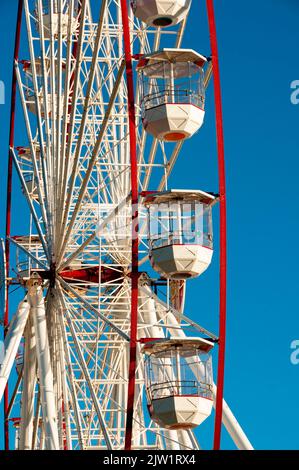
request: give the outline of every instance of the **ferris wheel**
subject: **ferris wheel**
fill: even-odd
[[[183,48],[183,38],[189,13],[193,6],[190,0],[109,0],[19,0],[14,59],[9,159],[6,239],[1,258],[1,305],[5,334],[5,352],[0,371],[0,398],[4,397],[6,445],[18,449],[135,449],[201,449],[198,429],[205,420],[212,420],[213,405],[215,409],[214,449],[219,449],[222,421],[238,449],[252,449],[251,444],[223,398],[225,327],[225,188],[220,88],[213,1],[207,0],[212,54]],[[205,118],[205,93],[214,77],[220,190],[211,193],[204,188],[178,189],[169,187],[168,181],[187,138],[196,139]],[[192,312],[185,312],[186,283],[200,281],[200,275],[211,265],[213,252],[212,211],[215,204],[220,204],[220,331],[214,334],[192,319]],[[13,164],[28,208],[28,216],[24,214],[24,234],[11,233],[12,206],[20,188],[10,188]],[[15,285],[23,287],[23,298],[14,313],[10,294]],[[217,387],[213,380],[212,359],[219,347]],[[15,126],[23,119],[23,141],[15,142]],[[19,57],[21,30],[28,40]]]

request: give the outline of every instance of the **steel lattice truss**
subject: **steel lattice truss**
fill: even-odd
[[[28,44],[28,57],[15,63],[18,87],[27,134],[27,143],[11,149],[14,161],[30,211],[30,234],[10,238],[17,252],[16,267],[20,283],[30,278],[33,271],[39,273],[38,284],[42,282],[49,344],[49,360],[52,368],[54,388],[54,419],[58,429],[59,448],[72,449],[123,449],[125,435],[130,329],[130,275],[131,253],[130,160],[128,110],[120,1],[115,0],[89,1],[59,0],[50,2],[25,0],[24,5]],[[38,350],[35,338],[35,324],[29,316],[24,336],[24,359],[20,361],[19,376],[11,416],[21,415],[18,433],[19,448],[50,448],[45,423],[41,376],[43,372],[37,358]],[[152,270],[141,274],[139,285],[138,337],[185,336],[186,329],[204,333],[204,329],[174,307],[179,286],[177,281],[167,283],[165,300],[152,290]],[[166,431],[150,421],[145,404],[143,359],[138,345],[137,358],[135,408],[133,434],[133,449],[199,449],[196,434],[190,430]],[[136,96],[138,169],[139,191],[165,188],[183,144],[164,144],[147,135],[141,124],[140,95],[137,87]],[[135,18],[130,9],[130,21],[132,48],[135,54],[148,53],[166,44],[171,47],[181,47],[186,21],[169,30],[146,27]],[[246,447],[246,437],[225,404],[224,421],[238,447]],[[145,211],[140,207],[140,266],[146,270],[148,249],[145,225]],[[207,87],[211,74],[209,66],[204,80]]]

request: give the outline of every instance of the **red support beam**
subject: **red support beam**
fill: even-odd
[[[14,59],[12,75],[11,103],[10,116],[9,150],[8,157],[7,186],[6,215],[6,238],[5,243],[6,267],[7,277],[9,276],[10,262],[10,247],[8,238],[9,238],[11,230],[11,210],[12,188],[12,176],[13,162],[10,147],[14,146],[15,117],[16,99],[16,91],[17,81],[15,67],[15,61],[18,61],[20,43],[21,27],[23,7],[23,0],[19,0],[18,5],[14,52]],[[4,394],[4,428],[5,450],[9,450],[9,422],[8,418],[9,396],[9,390],[7,384]],[[6,298],[6,309],[4,315],[4,337],[6,336],[9,320],[9,310],[8,287],[7,285]]]
[[[65,451],[68,450],[67,442],[66,437],[66,424],[65,413],[64,400],[64,396],[62,399],[61,409],[62,419],[63,437],[63,448]]]
[[[138,250],[139,246],[138,229],[138,188],[137,165],[136,138],[135,98],[134,95],[134,83],[130,37],[129,18],[127,4],[127,0],[121,0],[121,8],[123,29],[124,41],[124,47],[126,67],[126,75],[128,95],[129,136],[130,144],[131,189],[132,219],[132,248],[131,253],[132,257],[131,278],[131,313],[130,346],[128,389],[126,430],[125,433],[125,450],[131,450],[135,391],[136,365],[137,328],[138,314],[138,280],[139,276],[138,267]]]
[[[220,450],[222,420],[223,404],[224,379],[225,357],[226,325],[226,289],[227,255],[227,250],[226,205],[226,193],[225,170],[224,144],[223,123],[220,76],[216,27],[213,0],[206,0],[212,57],[214,84],[215,114],[216,118],[217,149],[218,157],[218,161],[220,216],[220,295],[219,318],[219,348],[218,357],[217,388],[215,414],[214,444],[213,446],[214,450]]]

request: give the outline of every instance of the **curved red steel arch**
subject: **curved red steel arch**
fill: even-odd
[[[19,0],[18,5],[14,51],[14,56],[12,76],[11,101],[10,118],[9,147],[8,159],[7,182],[6,214],[5,250],[6,260],[6,272],[8,278],[9,272],[9,259],[10,251],[9,238],[11,230],[11,211],[12,189],[12,176],[13,162],[10,148],[14,146],[15,117],[16,99],[16,88],[17,80],[15,67],[15,63],[18,59],[20,43],[21,28],[23,7],[23,0]],[[8,418],[9,398],[9,394],[8,383],[4,393],[4,428],[5,450],[9,450],[9,422]],[[4,320],[3,324],[4,330],[4,337],[5,337],[7,330],[9,319],[8,287],[7,284],[6,299],[6,309],[4,313]]]
[[[226,312],[227,258],[227,234],[226,211],[226,188],[225,167],[224,144],[223,121],[221,92],[217,37],[213,0],[206,0],[212,56],[214,87],[215,112],[217,144],[218,162],[219,193],[220,197],[220,270],[219,317],[219,341],[217,381],[217,388],[215,412],[215,417],[214,440],[213,446],[214,450],[220,450],[222,420],[223,404],[224,379],[225,357],[226,327]]]

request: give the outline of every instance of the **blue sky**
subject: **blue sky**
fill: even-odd
[[[299,167],[298,135],[299,107],[290,103],[290,83],[299,78],[299,2],[295,0],[270,0],[243,2],[236,0],[215,0],[222,83],[227,177],[228,217],[228,293],[227,352],[225,396],[256,449],[299,449],[298,423],[299,419],[299,367],[290,363],[290,342],[299,338],[298,305],[298,237],[299,229],[297,180]],[[213,97],[208,90],[206,123],[198,135],[186,143],[170,182],[171,187],[217,190],[216,154],[213,119]],[[17,1],[1,0],[0,33],[1,55],[0,78],[6,86],[6,105],[0,105],[0,142],[1,166],[0,233],[4,234],[6,169],[9,118],[9,100],[13,47],[14,27]],[[218,288],[217,248],[213,265],[199,280],[188,282],[186,313],[207,327],[215,330],[217,326]],[[192,11],[183,45],[210,55],[206,27],[197,21],[204,2],[193,1]],[[200,431],[203,447],[210,447],[210,422]],[[14,205],[15,217],[21,220],[22,202]],[[225,447],[232,448],[225,432],[222,440]],[[21,130],[16,136],[22,140]],[[218,226],[216,212],[215,233]]]

